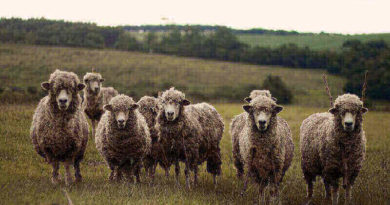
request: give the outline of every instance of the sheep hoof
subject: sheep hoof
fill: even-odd
[[[312,199],[308,199],[306,203],[303,205],[312,205],[313,204],[311,200]]]
[[[51,181],[53,185],[57,185],[58,184],[60,180],[59,181],[58,177],[53,177],[52,176]]]
[[[78,177],[76,177],[75,182],[75,183],[79,183],[82,182],[82,177],[80,176]]]
[[[67,179],[66,181],[65,179],[65,184],[66,186],[70,186],[73,182],[72,179]]]

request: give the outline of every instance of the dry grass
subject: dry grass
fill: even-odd
[[[281,76],[282,79],[292,91],[294,98],[293,103],[308,106],[327,106],[328,104],[321,77],[323,70],[303,69],[292,69],[270,66],[259,66],[199,59],[152,54],[107,50],[98,50],[78,48],[70,48],[35,46],[0,44],[0,87],[16,87],[24,89],[31,86],[40,91],[40,83],[48,79],[49,74],[58,68],[75,71],[81,78],[87,71],[91,71],[91,67],[95,67],[106,79],[104,86],[113,86],[121,92],[139,98],[146,94],[150,95],[172,86],[178,87],[194,99],[199,99],[228,102],[234,100],[239,103],[249,92],[248,88],[259,88],[268,74]],[[333,95],[341,94],[346,79],[337,76],[329,75],[329,84]],[[230,96],[228,101],[223,96]]]
[[[139,185],[119,184],[108,183],[107,179],[109,171],[98,154],[92,139],[89,141],[85,159],[82,163],[81,170],[85,180],[81,183],[65,188],[74,204],[212,204],[251,204],[257,197],[257,188],[253,185],[249,186],[248,194],[243,197],[238,196],[243,184],[236,178],[231,153],[231,139],[228,131],[231,118],[242,111],[240,104],[216,104],[217,109],[225,120],[226,129],[221,145],[223,160],[223,174],[216,189],[212,186],[212,177],[205,172],[205,165],[201,170],[199,186],[190,191],[184,189],[184,177],[182,172],[181,181],[182,187],[176,187],[172,169],[170,179],[165,179],[162,169],[159,169],[154,186],[147,185],[149,180],[143,176],[143,183]],[[50,183],[50,166],[44,163],[42,159],[34,152],[29,136],[29,129],[33,113],[34,106],[9,105],[11,106],[0,106],[0,199],[0,204],[67,204],[67,199],[62,190],[64,184],[55,186]],[[367,158],[353,190],[354,204],[390,204],[390,126],[390,113],[370,112],[365,117],[364,127],[367,135]],[[286,106],[281,114],[288,122],[292,130],[296,149],[293,163],[288,171],[283,183],[281,196],[284,204],[303,204],[305,195],[305,186],[300,167],[300,159],[298,147],[298,137],[299,127],[302,120],[312,113],[327,110],[316,108],[306,108],[298,106]],[[327,204],[321,201],[323,197],[323,185],[318,181],[315,187],[315,195],[314,200],[315,204]]]

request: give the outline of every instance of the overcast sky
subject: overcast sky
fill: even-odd
[[[24,18],[41,17],[52,19],[62,19],[72,21],[94,22],[100,25],[132,25],[173,23],[180,24],[198,24],[225,25],[230,27],[247,29],[255,27],[313,32],[362,33],[369,33],[390,32],[390,0],[236,0],[232,1],[226,0],[129,0],[107,0],[103,1],[95,0],[65,0],[61,1],[55,0],[0,0],[0,17],[20,17]]]

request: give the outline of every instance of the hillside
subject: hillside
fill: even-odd
[[[377,40],[382,39],[389,43],[390,43],[390,33],[384,33],[382,34],[372,34],[352,35],[330,34],[312,34],[282,35],[273,35],[265,34],[267,35],[259,34],[237,34],[239,40],[245,43],[253,46],[268,47],[275,48],[280,46],[284,44],[294,43],[300,47],[304,47],[306,46],[314,50],[324,50],[328,49],[336,51],[341,48],[342,44],[347,40],[360,40],[364,42],[371,40]]]
[[[74,71],[81,77],[94,66],[105,78],[104,86],[113,86],[121,92],[137,98],[147,94],[152,95],[163,89],[173,86],[185,91],[189,98],[197,101],[201,100],[214,101],[231,101],[240,102],[253,89],[258,89],[267,75],[279,75],[292,91],[294,96],[294,104],[318,106],[328,106],[328,100],[325,94],[321,77],[324,71],[307,69],[291,69],[279,67],[250,65],[209,60],[132,52],[118,51],[105,49],[101,50],[73,48],[34,46],[2,44],[0,48],[0,73],[1,85],[3,92],[0,96],[5,100],[13,93],[20,93],[23,99],[27,99],[23,92],[31,93],[40,92],[40,83],[48,79],[49,74],[57,68]],[[345,80],[340,77],[329,75],[329,84],[334,95],[341,93]]]

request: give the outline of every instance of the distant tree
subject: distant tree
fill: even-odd
[[[119,36],[118,40],[115,47],[122,50],[135,51],[140,50],[141,47],[139,43],[136,38],[132,36],[129,32],[122,32]]]
[[[262,87],[262,89],[266,89],[271,91],[273,97],[277,98],[277,102],[281,104],[288,104],[292,102],[293,96],[291,91],[282,80],[280,77],[281,76],[276,76],[268,75],[264,81]]]

